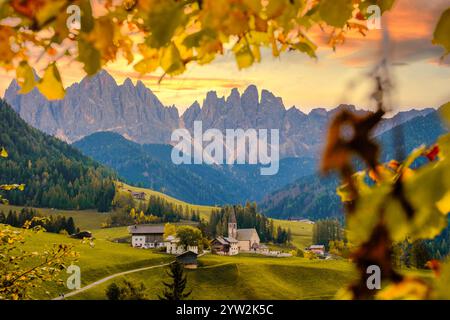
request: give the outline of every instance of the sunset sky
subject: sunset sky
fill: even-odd
[[[373,30],[365,37],[356,34],[348,37],[346,43],[333,52],[326,44],[327,35],[319,31],[313,31],[313,38],[320,43],[317,61],[301,53],[291,52],[274,59],[269,51],[263,52],[262,62],[248,69],[239,71],[231,54],[216,59],[210,65],[200,66],[192,64],[184,74],[173,78],[165,78],[161,84],[157,84],[161,72],[141,78],[122,60],[106,67],[120,85],[127,76],[136,82],[140,78],[160,99],[166,105],[176,105],[181,113],[197,99],[201,104],[207,92],[211,90],[217,91],[219,95],[228,95],[230,90],[235,87],[242,91],[250,84],[255,84],[261,89],[267,89],[282,98],[286,107],[295,106],[305,112],[317,107],[331,108],[341,103],[352,103],[363,109],[369,106],[367,93],[371,84],[365,76],[379,59],[379,45],[383,30]],[[393,10],[384,17],[382,28],[388,28],[392,42],[394,67],[392,68],[395,91],[394,101],[398,110],[405,110],[413,108],[436,107],[450,100],[450,59],[439,61],[444,49],[431,45],[432,33],[441,13],[449,4],[448,0],[398,0]],[[83,78],[83,73],[80,65],[75,63],[61,67],[63,80],[66,86]],[[0,75],[0,96],[4,92],[14,75],[1,70]]]

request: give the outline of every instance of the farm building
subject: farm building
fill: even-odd
[[[325,253],[325,246],[323,245],[312,245],[307,249],[310,251],[316,254],[320,255],[324,255]]]
[[[191,251],[187,251],[177,256],[176,257],[176,261],[184,265],[185,268],[193,269],[197,268],[198,263],[197,260],[197,253]]]
[[[145,193],[143,192],[135,192],[131,191],[131,194],[134,199],[139,200],[145,200]]]
[[[164,225],[135,225],[128,227],[129,232],[132,236],[132,240],[131,242],[133,247],[144,248],[154,248],[166,246],[163,239],[164,229]]]

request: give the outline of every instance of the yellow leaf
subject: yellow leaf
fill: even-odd
[[[0,157],[6,158],[7,156],[8,158],[8,153],[4,147],[1,147],[0,150]]]
[[[148,58],[150,59],[143,59],[134,65],[134,69],[141,74],[151,73],[157,69],[159,65],[159,61],[156,59],[152,59]]]
[[[406,277],[402,282],[396,283],[391,284],[377,294],[377,299],[388,300],[423,300],[428,298],[430,293],[430,289],[428,285],[422,280],[410,277]]]
[[[439,109],[440,114],[443,119],[448,123],[446,124],[450,126],[450,102],[445,103],[447,104],[442,105]]]
[[[437,24],[433,34],[433,44],[443,46],[445,49],[445,54],[446,54],[450,53],[450,8],[448,8],[441,16]]]
[[[43,77],[39,82],[37,86],[40,92],[49,100],[56,100],[63,99],[65,95],[65,91],[63,86],[59,72],[55,64],[49,65],[46,70]]]
[[[18,83],[21,88],[19,92],[19,93],[24,94],[26,94],[32,91],[36,85],[36,81],[35,76],[33,70],[28,64],[26,61],[22,61],[19,65],[16,70],[16,75]]]
[[[436,205],[440,212],[444,214],[448,214],[450,211],[450,191],[448,191],[441,200],[439,200],[436,204]]]
[[[251,66],[255,60],[252,52],[249,46],[245,41],[245,40],[241,39],[233,48],[233,51],[235,54],[236,61],[238,65],[238,68],[241,69]]]
[[[172,75],[176,75],[181,73],[185,71],[185,66],[182,60],[178,49],[173,42],[169,46],[163,49],[160,64],[167,74]]]

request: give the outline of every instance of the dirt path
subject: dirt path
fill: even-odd
[[[76,295],[82,292],[90,289],[98,285],[108,281],[114,278],[128,274],[147,270],[151,269],[164,267],[169,265],[175,261],[171,262],[165,263],[163,264],[146,267],[139,268],[126,271],[114,274],[94,282],[79,289],[68,293],[63,295],[65,296],[64,297],[60,296],[56,298],[52,299],[53,300],[62,300],[69,297]]]
[[[52,299],[53,300],[62,300],[69,297],[76,295],[82,292],[90,289],[98,285],[117,277],[132,273],[143,271],[167,266],[175,262],[175,260],[170,262],[158,265],[151,266],[134,269],[114,274],[94,282],[79,289],[68,293],[63,295],[65,296],[64,297],[60,296],[56,298]],[[204,256],[206,252],[202,252],[204,253],[198,255],[198,257]]]

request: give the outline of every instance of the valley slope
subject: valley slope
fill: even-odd
[[[0,158],[0,184],[25,184],[24,191],[11,191],[3,195],[13,204],[66,209],[88,209],[95,208],[101,211],[109,211],[114,194],[114,185],[115,175],[113,171],[88,158],[71,146],[32,127],[23,121],[6,102],[0,99],[0,147],[4,147],[10,155],[6,158]]]

